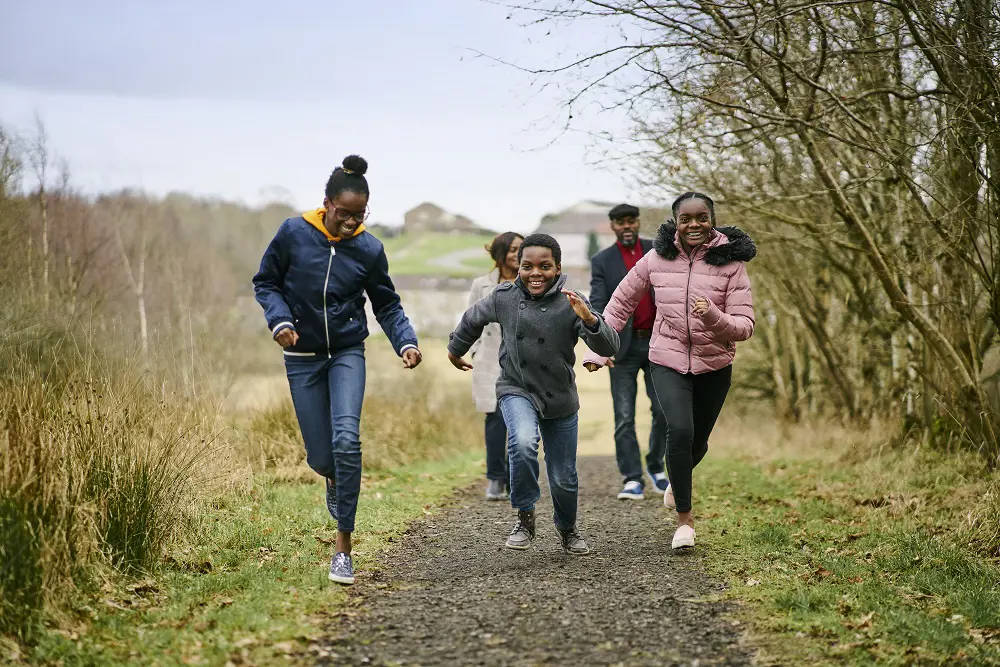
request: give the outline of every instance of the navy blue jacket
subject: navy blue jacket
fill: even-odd
[[[323,208],[284,221],[263,255],[259,270],[253,279],[256,299],[263,309],[273,337],[286,328],[293,328],[300,335],[297,344],[285,349],[285,356],[306,358],[329,357],[336,351],[361,343],[369,335],[365,307],[367,293],[377,320],[399,356],[408,348],[417,346],[417,337],[403,309],[388,272],[388,263],[382,242],[361,227],[353,237],[335,240],[322,224]]]
[[[591,305],[597,313],[602,314],[617,287],[624,279],[628,272],[617,242],[594,255],[591,260],[591,279],[589,299]],[[620,340],[619,355],[623,358],[627,353],[632,340],[632,316],[619,334]],[[641,237],[638,241],[644,255],[653,249],[653,241]]]

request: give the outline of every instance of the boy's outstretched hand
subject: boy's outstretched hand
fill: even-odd
[[[449,361],[458,369],[464,371],[472,370],[473,366],[462,358],[457,356],[450,352],[448,354]]]
[[[598,319],[579,295],[572,291],[567,289],[561,289],[562,293],[566,295],[571,304],[574,311],[586,324],[592,326]]]
[[[422,362],[422,355],[418,349],[414,348],[408,348],[402,355],[403,364],[405,369],[410,369],[414,368]]]

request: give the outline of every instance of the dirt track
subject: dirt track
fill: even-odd
[[[750,665],[749,652],[740,646],[738,626],[725,616],[726,604],[712,601],[721,588],[704,576],[699,565],[705,544],[686,554],[676,555],[668,548],[674,525],[656,496],[641,502],[615,500],[620,481],[612,458],[586,456],[578,461],[581,480],[580,526],[591,547],[591,555],[580,557],[565,556],[559,547],[546,490],[538,507],[538,534],[530,551],[514,552],[502,548],[514,515],[508,503],[485,503],[479,486],[460,492],[451,506],[412,528],[383,562],[375,576],[361,577],[352,593],[354,603],[328,627],[330,656],[323,665],[693,665]]]

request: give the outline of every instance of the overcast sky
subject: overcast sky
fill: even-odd
[[[52,151],[68,162],[74,184],[88,193],[134,185],[158,195],[177,190],[257,204],[283,190],[294,205],[304,209],[320,205],[327,174],[346,154],[356,152],[369,159],[372,220],[398,224],[407,209],[427,199],[494,229],[532,230],[541,216],[586,198],[635,201],[638,196],[616,164],[591,163],[597,156],[585,130],[626,131],[624,120],[612,114],[579,113],[573,133],[559,132],[565,113],[558,90],[540,88],[532,76],[472,54],[472,48],[524,64],[551,65],[573,53],[613,38],[595,26],[578,26],[549,37],[520,27],[502,7],[478,0],[302,0],[283,3],[254,0],[173,0],[163,3],[104,0],[0,0],[0,123],[24,131],[37,113],[47,126]]]

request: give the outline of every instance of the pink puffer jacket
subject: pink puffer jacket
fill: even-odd
[[[603,313],[604,320],[619,333],[642,297],[652,285],[657,313],[649,350],[649,361],[682,373],[700,374],[720,369],[732,363],[735,356],[735,343],[752,337],[755,324],[750,283],[744,264],[756,255],[755,245],[748,235],[733,226],[714,229],[711,240],[694,249],[693,257],[689,257],[676,238],[676,227],[665,224],[659,228],[653,250],[645,255],[618,286]],[[708,312],[701,316],[693,312],[695,299],[702,295],[711,303]],[[585,356],[583,363],[606,364],[606,359],[591,353]]]

